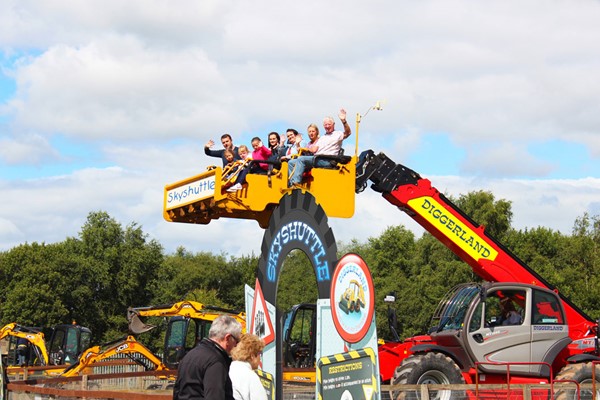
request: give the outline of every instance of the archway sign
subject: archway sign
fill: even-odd
[[[282,347],[282,310],[277,309],[277,286],[282,267],[287,255],[293,250],[298,249],[304,252],[310,261],[315,272],[318,288],[316,339],[316,359],[320,360],[325,357],[361,348],[371,348],[375,352],[373,367],[378,372],[377,349],[372,281],[365,263],[356,254],[349,258],[350,263],[359,267],[343,267],[368,272],[355,280],[359,285],[343,280],[339,285],[332,285],[334,274],[338,274],[336,267],[338,263],[336,242],[325,213],[310,193],[296,190],[284,196],[273,213],[263,238],[255,288],[246,290],[247,330],[262,337],[266,344],[263,354],[263,370],[272,375],[276,386],[275,398],[282,398],[282,376],[283,372]],[[337,327],[332,316],[342,311],[332,311],[332,307],[340,307],[331,302],[332,287],[341,287],[345,285],[353,287],[344,287],[343,293],[348,289],[355,292],[360,304],[354,303],[354,316],[365,314],[358,329],[351,324],[349,318],[339,317]],[[339,326],[345,327],[351,334],[344,339],[339,333]],[[379,389],[377,381],[377,388],[369,393],[371,398],[378,398]],[[333,367],[326,360],[322,365]],[[348,271],[343,277],[350,276]]]

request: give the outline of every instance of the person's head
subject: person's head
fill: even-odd
[[[511,311],[515,311],[515,307],[512,301],[508,298],[505,298],[500,301],[500,304],[504,313],[507,313]]]
[[[244,334],[236,347],[231,353],[233,360],[249,362],[253,369],[257,369],[260,363],[260,358],[265,345],[262,339],[255,335],[251,334]]]
[[[335,122],[333,118],[330,116],[328,116],[324,118],[323,122],[323,126],[326,133],[330,133],[334,131]]]
[[[238,153],[241,158],[245,160],[247,158],[249,151],[248,147],[245,145],[240,145],[238,148]]]
[[[316,140],[316,139],[319,135],[319,130],[316,124],[313,123],[308,126],[307,131],[309,138],[312,141]]]
[[[280,135],[276,132],[271,132],[270,134],[269,132],[268,139],[269,147],[272,149],[278,146],[280,142]]]
[[[254,150],[256,150],[260,148],[261,144],[261,139],[259,137],[255,137],[251,139],[251,144]]]
[[[288,140],[288,143],[293,144],[291,143],[295,143],[295,138],[298,134],[298,131],[292,128],[288,128],[286,132],[286,136]]]
[[[241,324],[233,317],[226,315],[221,315],[214,320],[211,325],[208,336],[208,338],[218,343],[229,355],[239,342],[241,338],[242,328]]]
[[[233,162],[235,158],[234,152],[232,150],[228,149],[226,149],[223,153],[223,155],[227,161],[228,162]]]
[[[221,142],[224,148],[227,149],[233,148],[233,144],[231,136],[228,134],[223,134],[221,137]]]

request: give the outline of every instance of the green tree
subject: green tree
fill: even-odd
[[[294,305],[302,303],[315,303],[318,297],[316,276],[312,265],[309,259],[303,251],[299,250],[294,250],[288,254],[283,264],[278,283],[277,302],[277,307],[283,310],[288,310]]]
[[[513,215],[511,202],[503,199],[496,201],[494,195],[488,191],[473,191],[459,197],[455,203],[468,216],[479,225],[483,225],[488,233],[500,241],[511,227],[511,224]]]
[[[190,292],[198,289],[215,291],[219,299],[229,306],[238,309],[244,309],[244,283],[254,287],[255,271],[258,260],[255,256],[246,256],[238,258],[233,257],[228,260],[226,254],[215,255],[205,252],[194,254],[188,252],[184,249],[180,249],[174,254],[166,257],[157,274],[157,280],[152,284],[156,294],[154,298],[155,302],[174,302],[188,298]]]

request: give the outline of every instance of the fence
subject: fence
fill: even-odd
[[[90,374],[68,378],[43,376],[43,367],[24,368],[19,375],[11,376],[8,391],[3,399],[14,400],[68,399],[76,400],[80,399],[93,400],[97,399],[160,400],[172,400],[172,387],[175,377],[176,371],[145,371],[143,365],[126,359],[99,362],[89,367]],[[596,390],[596,399],[600,399],[600,390],[591,383],[579,385],[575,382],[556,382],[552,384],[520,384],[434,385],[381,385],[381,400],[390,400],[399,396],[406,399],[431,400],[455,400],[465,399],[498,400],[502,399],[513,400],[544,400],[556,398],[573,400],[578,399],[593,399],[592,392]],[[315,386],[285,384],[283,388],[283,400],[315,400]]]
[[[100,374],[69,378],[56,378],[13,382],[8,385],[7,400],[73,399],[100,400],[112,399],[145,400],[172,400],[172,380],[159,372],[145,371],[114,374]],[[570,393],[564,398],[573,399],[580,399],[576,384],[555,384],[553,388],[549,385],[510,385],[510,389],[505,385],[438,385],[381,385],[381,400],[392,400],[391,391],[397,396],[403,393],[405,399],[434,400],[459,400],[463,399],[496,400],[516,400],[553,399],[557,391],[569,389]],[[315,386],[286,386],[283,391],[283,400],[315,400]],[[582,399],[592,399],[592,385],[581,385]],[[596,399],[600,399],[600,393],[597,392]],[[116,381],[122,385],[115,386]]]

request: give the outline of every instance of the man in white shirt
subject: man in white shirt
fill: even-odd
[[[314,167],[326,168],[331,166],[330,160],[317,158],[315,161],[315,156],[322,155],[339,155],[343,140],[350,136],[351,130],[346,119],[346,111],[342,108],[338,115],[344,127],[344,132],[335,130],[335,123],[333,117],[325,117],[323,123],[325,132],[318,140],[315,146],[310,149],[314,154],[314,156],[300,156],[288,162],[289,180],[289,187],[295,187],[301,183],[303,173],[308,170]]]

